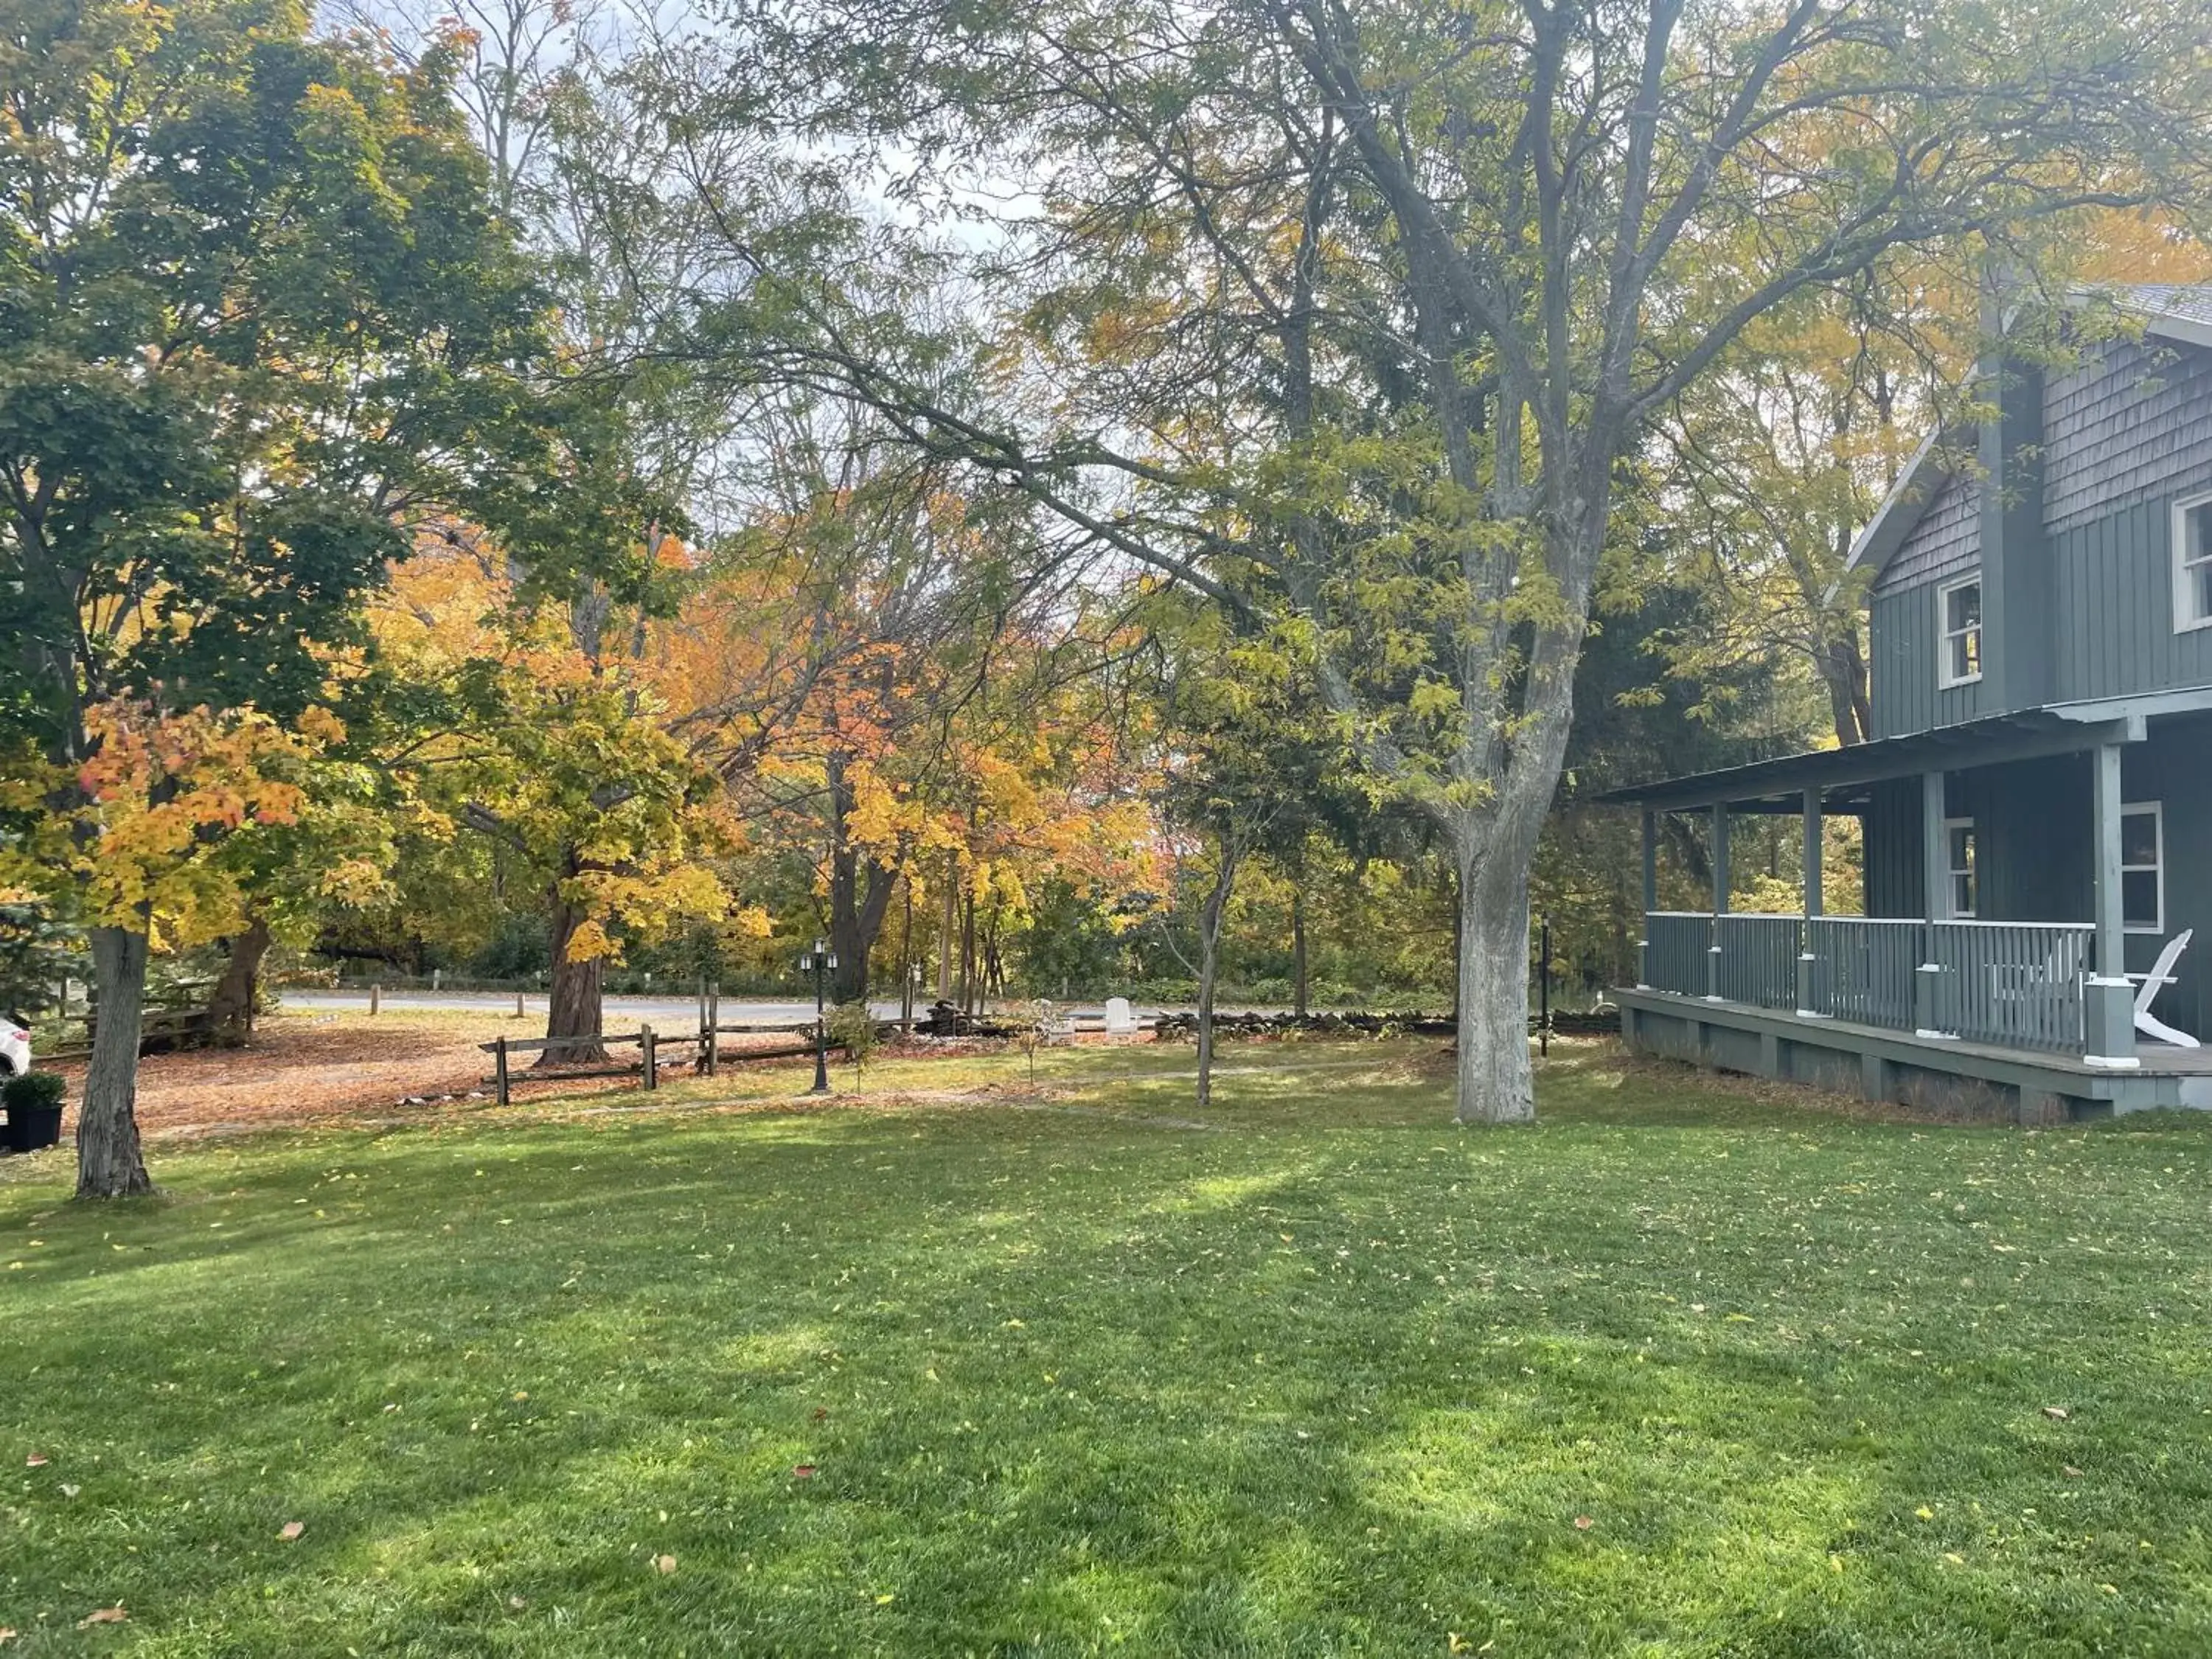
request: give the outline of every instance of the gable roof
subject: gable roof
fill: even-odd
[[[1956,464],[1969,434],[1955,427],[1934,433],[1920,447],[1873,517],[1855,539],[1846,561],[1845,572],[1865,567],[1877,575],[1908,538],[1929,507],[1961,470]],[[2100,284],[2076,289],[2065,301],[2071,309],[2104,301],[2140,321],[2146,334],[2212,349],[2212,284]]]

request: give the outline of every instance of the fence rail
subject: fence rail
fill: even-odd
[[[1707,994],[1709,953],[1712,983],[1723,1000],[1772,1009],[1797,1009],[1799,956],[1810,956],[1809,1013],[1892,1030],[1929,1031],[1998,1046],[2063,1052],[2078,1051],[2084,1039],[2084,983],[2094,959],[2094,928],[2091,924],[1897,919],[1752,914],[1653,913],[1646,916],[1646,971],[1650,988],[1701,997]]]
[[[2051,1050],[2078,1050],[2083,1042],[2083,984],[2094,951],[2094,930],[2091,925],[1941,921],[1931,924],[1929,962],[1942,971],[1937,981],[1936,1005],[1940,1028],[1965,1040]]]
[[[1717,994],[1724,999],[1771,1009],[1793,1010],[1796,1007],[1796,966],[1802,946],[1804,918],[1797,915],[1755,913],[1729,913],[1714,917],[1713,935],[1717,951]]]
[[[1712,917],[1701,913],[1658,912],[1645,916],[1645,974],[1650,988],[1682,994],[1705,996],[1708,989],[1708,954],[1712,935]]]
[[[1915,974],[1922,956],[1923,923],[1916,921],[1820,916],[1808,919],[1808,949],[1813,958],[1813,1006],[1810,1012],[1856,1023],[1905,1030],[1915,1029]]]

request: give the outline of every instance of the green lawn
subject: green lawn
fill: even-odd
[[[1048,1109],[927,1100],[897,1109],[738,1115],[686,1109],[677,1090],[650,1111],[489,1113],[465,1125],[295,1134],[157,1154],[167,1201],[118,1210],[72,1207],[55,1158],[0,1164],[0,1624],[21,1632],[0,1654],[414,1654],[2031,1655],[2212,1652],[2212,1139],[2192,1121],[2047,1132],[1922,1127],[1727,1091],[1581,1044],[1546,1072],[1540,1128],[1460,1132],[1420,1047],[1233,1048],[1218,1106],[1191,1127],[1185,1051],[1052,1054]],[[888,1068],[871,1082],[1026,1088],[1015,1058],[965,1068]],[[88,1612],[121,1604],[129,1622],[78,1629]],[[781,1094],[792,1073],[720,1086]]]

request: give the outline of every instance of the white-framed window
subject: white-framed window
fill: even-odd
[[[1953,919],[1972,919],[1977,915],[1978,896],[1978,836],[1972,818],[1946,818],[1943,824],[1947,874],[1946,890],[1949,916]]]
[[[2177,501],[2172,510],[2174,623],[2176,632],[2212,627],[2212,494]]]
[[[1983,654],[1981,581],[1978,574],[1940,586],[1936,593],[1939,658],[1938,667],[1939,685],[1946,688],[1973,683],[1981,678]]]
[[[2121,880],[2124,925],[2130,933],[2164,933],[2163,900],[2163,834],[2162,802],[2124,804],[2121,815]]]

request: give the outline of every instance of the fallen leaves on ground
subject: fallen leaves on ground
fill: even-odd
[[[657,1571],[663,1575],[673,1574],[677,1570],[677,1559],[672,1554],[662,1554],[654,1558],[653,1565]]]
[[[78,1628],[82,1629],[99,1625],[117,1624],[128,1621],[129,1614],[123,1606],[118,1605],[93,1611],[78,1621]]]
[[[813,1478],[817,1472],[815,1465],[801,1463],[793,1467],[791,1477],[797,1480],[808,1480]]]
[[[280,1537],[287,1540],[294,1540],[301,1537],[304,1531],[304,1523],[298,1521],[291,1521],[283,1524],[280,1530]]]
[[[1587,1516],[1577,1516],[1573,1523],[1577,1530],[1589,1530],[1594,1524],[1593,1519]]]
[[[26,1467],[34,1468],[46,1466],[50,1461],[45,1455],[32,1453],[26,1458]]]
[[[2041,1408],[2044,1415],[2051,1419],[2062,1421],[2067,1420],[2070,1414],[2069,1409],[2063,1406],[2048,1405]]]

